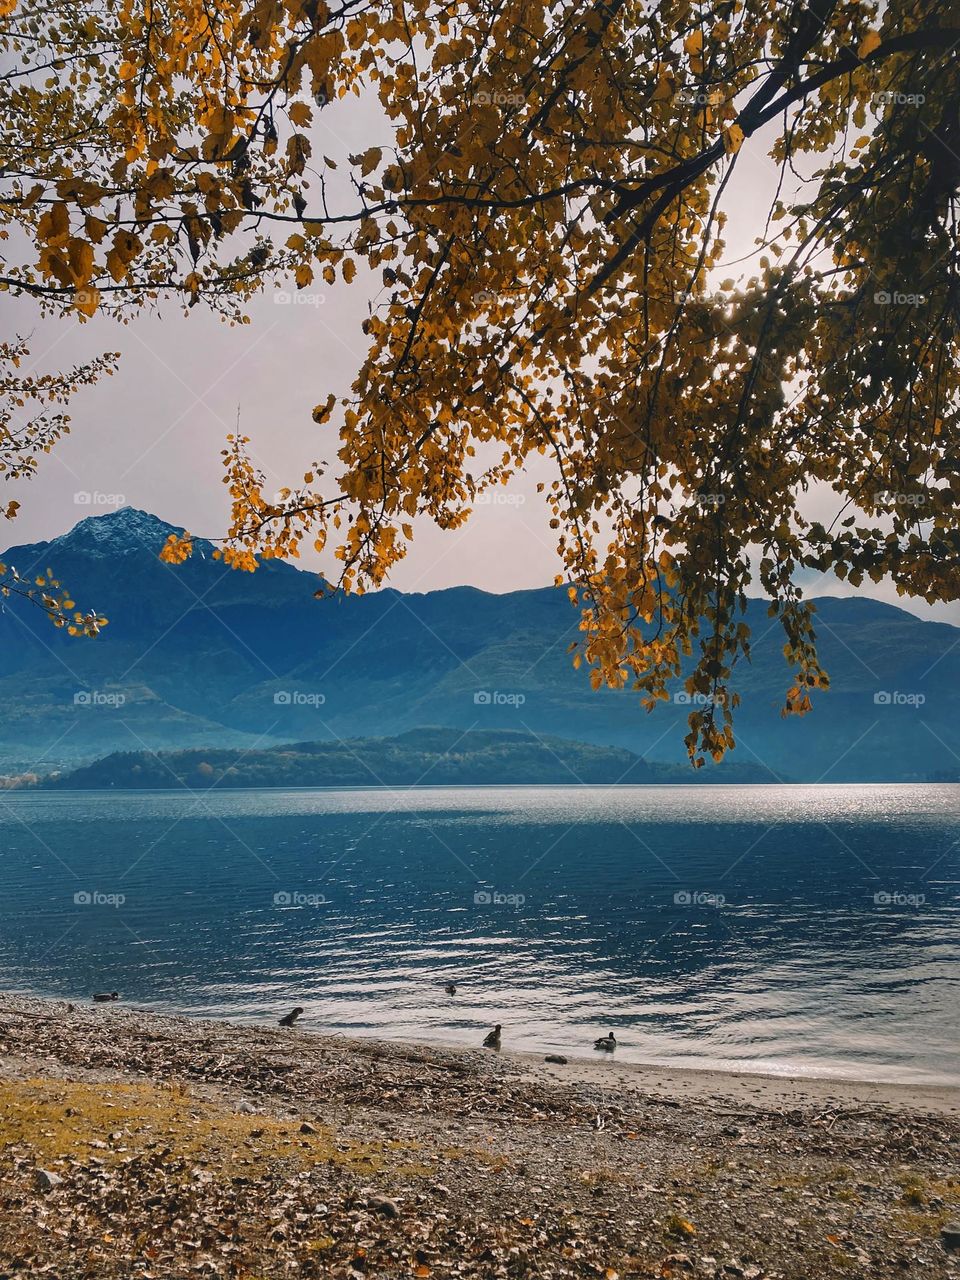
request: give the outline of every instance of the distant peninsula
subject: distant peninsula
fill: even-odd
[[[513,731],[461,731],[438,726],[411,730],[395,737],[293,743],[254,751],[234,748],[215,748],[157,752],[118,752],[77,768],[48,775],[36,784],[46,789],[207,789],[393,787],[448,785],[624,785],[696,782],[736,783],[777,781],[762,766],[726,765],[696,772],[683,765],[649,763],[629,750]]]

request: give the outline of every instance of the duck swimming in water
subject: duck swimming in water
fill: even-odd
[[[445,993],[451,996],[456,994],[457,988],[455,983],[451,981],[444,984],[444,989]]]
[[[298,1018],[304,1013],[304,1008],[299,1006],[294,1008],[291,1012],[279,1019],[279,1025],[283,1027],[293,1027]]]
[[[107,993],[103,992],[94,994],[92,998],[94,1002],[101,1003],[115,1001],[119,999],[119,993],[116,991]]]
[[[611,1031],[608,1035],[597,1039],[594,1043],[594,1048],[597,1050],[612,1052],[616,1049],[617,1044],[614,1032]]]
[[[499,1050],[501,1046],[501,1024],[498,1024],[488,1033],[483,1042],[484,1047]]]

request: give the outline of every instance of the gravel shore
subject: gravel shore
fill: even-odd
[[[160,1280],[199,1276],[254,1280],[282,1277],[693,1277],[802,1280],[818,1277],[960,1277],[960,1090],[651,1069],[590,1059],[550,1065],[537,1056],[359,1040],[151,1014],[114,1005],[80,1005],[0,996],[0,1275]]]

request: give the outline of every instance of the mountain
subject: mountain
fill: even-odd
[[[254,575],[225,569],[206,543],[182,566],[163,565],[156,556],[173,527],[148,513],[129,509],[85,519],[60,539],[10,549],[3,558],[24,573],[52,568],[82,608],[95,606],[111,620],[98,640],[67,638],[25,601],[8,600],[0,621],[2,651],[0,761],[6,771],[41,771],[117,751],[233,747],[250,750],[293,742],[394,736],[427,724],[461,730],[511,730],[625,749],[652,761],[682,761],[688,707],[678,681],[672,700],[646,715],[632,691],[591,690],[584,672],[574,672],[566,651],[579,621],[561,588],[492,594],[466,587],[415,595],[390,591],[315,599],[316,577],[283,562],[266,562]],[[960,757],[960,628],[929,622],[870,598],[817,600],[820,652],[834,685],[806,718],[782,720],[778,712],[789,676],[782,657],[782,636],[762,601],[750,601],[747,618],[754,630],[752,661],[738,670],[737,750],[732,759],[796,780],[919,780],[955,767]]]

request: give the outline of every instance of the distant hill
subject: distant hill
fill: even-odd
[[[393,737],[425,723],[463,730],[506,730],[623,749],[649,761],[682,762],[688,707],[678,680],[673,699],[648,716],[632,691],[592,691],[584,673],[574,671],[566,651],[579,620],[561,588],[494,595],[466,587],[420,594],[385,591],[315,600],[316,577],[289,564],[267,561],[255,575],[227,571],[203,543],[195,557],[177,568],[160,563],[156,554],[173,528],[150,514],[129,509],[84,520],[58,540],[11,549],[3,558],[24,573],[52,567],[82,607],[96,605],[111,621],[96,641],[69,639],[23,602],[9,599],[0,620],[3,665],[0,765],[6,772],[44,771],[112,753],[237,747],[255,751],[286,743]],[[782,720],[778,712],[788,680],[780,632],[761,601],[750,601],[747,616],[754,630],[752,662],[741,664],[735,684],[744,701],[737,716],[738,749],[731,759],[796,780],[919,780],[954,766],[960,755],[960,629],[927,621],[868,598],[817,600],[819,643],[833,686],[804,720]]]
[[[480,785],[522,785],[637,784],[689,781],[684,766],[650,765],[629,751],[510,731],[463,731],[440,728],[419,728],[393,738],[358,739],[341,742],[305,742],[261,750],[205,749],[160,753],[116,753],[94,763],[47,778],[42,785],[55,789],[144,789],[184,787],[200,791],[216,788]],[[713,771],[712,780],[734,782],[769,782],[773,778],[759,767],[728,765]]]

